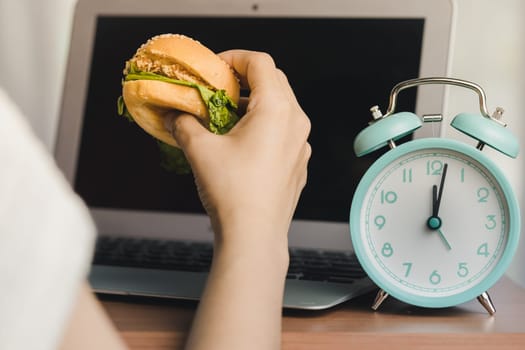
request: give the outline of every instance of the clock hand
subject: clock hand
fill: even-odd
[[[437,185],[433,185],[432,192],[432,217],[437,217],[439,209],[437,192]]]
[[[441,239],[445,245],[447,249],[447,250],[451,250],[451,247],[449,243],[445,237],[442,231],[440,230],[442,229],[437,229],[437,231],[439,234]]]
[[[439,193],[440,194],[436,195],[437,189],[435,184],[433,187],[433,200],[434,198],[433,205],[433,215],[434,217],[438,217],[439,210],[441,202],[443,192],[444,184],[447,172],[448,167],[448,163],[445,163],[443,168],[443,172],[439,188]]]
[[[444,163],[443,171],[439,187],[439,192],[437,187],[435,184],[432,188],[432,215],[427,221],[427,226],[431,229],[437,231],[441,239],[445,245],[448,250],[451,250],[451,246],[443,233],[440,229],[442,222],[441,218],[439,216],[439,211],[441,203],[443,193],[444,185],[447,173],[448,167],[448,163]]]
[[[427,221],[427,225],[430,229],[435,230],[440,228],[442,223],[441,219],[438,215],[442,197],[444,185],[448,167],[448,163],[445,163],[444,166],[439,188],[439,194],[438,189],[435,184],[432,188],[432,214]]]

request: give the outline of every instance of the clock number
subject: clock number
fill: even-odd
[[[488,230],[492,230],[496,228],[497,224],[495,219],[496,215],[487,215],[487,219],[488,223],[485,224],[485,226]]]
[[[443,162],[439,160],[437,160],[429,161],[431,160],[427,161],[427,175],[441,175],[443,167]]]
[[[412,263],[408,262],[407,263],[403,263],[403,267],[404,266],[406,267],[405,276],[406,277],[408,277],[411,271],[412,265]]]
[[[388,203],[388,204],[392,204],[396,202],[397,200],[397,196],[396,192],[392,191],[385,192],[383,189],[381,192],[381,204]]]
[[[403,169],[403,183],[412,183],[412,168],[406,169],[407,168]]]
[[[384,257],[390,257],[393,255],[394,251],[391,244],[387,242],[383,246],[381,252]]]
[[[460,180],[463,184],[464,183],[465,177],[465,169],[463,168],[461,168],[460,175]]]
[[[379,231],[380,230],[384,227],[384,226],[386,222],[385,216],[379,215],[374,218],[374,223]]]
[[[478,202],[482,203],[486,203],[489,195],[489,191],[487,188],[483,187],[480,187],[477,192]]]
[[[437,270],[434,270],[431,274],[429,278],[430,283],[434,285],[436,285],[440,283],[441,281],[441,276],[442,275],[438,274]]]
[[[484,243],[480,245],[477,250],[477,255],[482,255],[480,256],[488,257],[490,255],[488,249],[488,243]]]
[[[458,266],[457,275],[460,277],[466,277],[469,273],[469,271],[467,267],[467,263],[459,263]]]

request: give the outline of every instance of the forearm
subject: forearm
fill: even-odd
[[[276,349],[280,348],[281,320],[282,303],[285,277],[288,265],[288,253],[285,242],[264,242],[234,242],[243,246],[224,245],[216,245],[214,259],[206,288],[198,309],[187,345],[187,349]]]

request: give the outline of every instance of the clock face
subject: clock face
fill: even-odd
[[[359,186],[352,204],[351,221],[352,238],[358,257],[371,278],[382,288],[399,299],[421,306],[449,306],[469,300],[482,293],[501,276],[512,255],[508,241],[517,239],[514,222],[516,202],[507,182],[487,158],[472,146],[440,139],[414,141],[396,148],[380,159],[367,173]]]

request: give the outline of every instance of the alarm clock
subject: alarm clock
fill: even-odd
[[[520,213],[517,199],[503,171],[481,151],[486,145],[514,159],[518,153],[518,142],[501,120],[503,110],[499,107],[492,116],[487,112],[485,92],[478,84],[459,79],[433,77],[408,80],[398,84],[391,90],[389,107],[384,116],[376,105],[371,109],[373,121],[355,137],[354,150],[359,157],[386,146],[391,148],[373,163],[363,176],[353,196],[350,213],[350,231],[355,253],[365,272],[380,289],[372,306],[375,311],[388,296],[416,306],[435,308],[454,306],[477,298],[492,316],[496,310],[487,291],[504,274],[516,250],[520,232]],[[443,121],[440,115],[418,117],[413,112],[395,112],[398,93],[404,89],[427,84],[455,85],[475,91],[479,98],[480,114],[461,113],[452,120],[451,126],[476,140],[472,145],[452,139],[432,137],[416,139],[397,145],[399,139],[410,134],[427,122]]]

